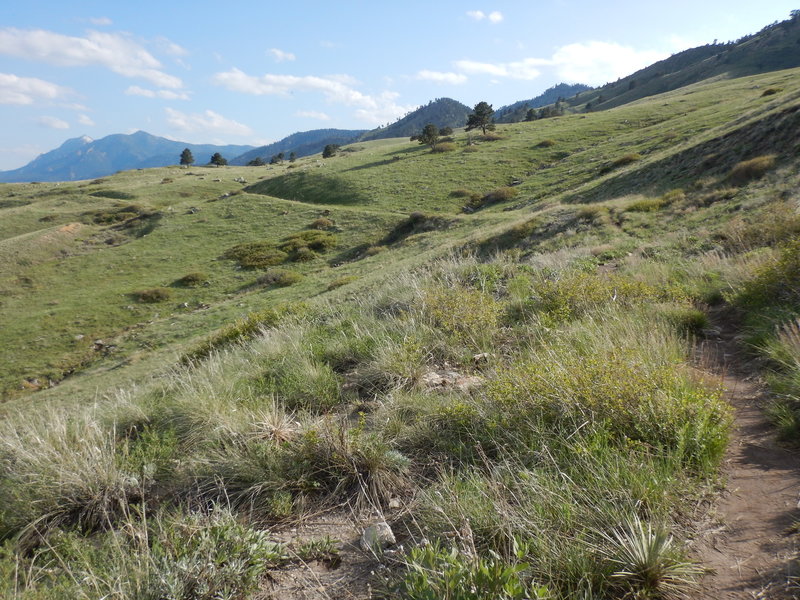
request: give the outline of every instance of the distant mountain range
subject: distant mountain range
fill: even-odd
[[[190,149],[197,163],[206,163],[214,153],[218,152],[224,156],[237,156],[252,149],[251,145],[228,145],[190,144],[154,136],[143,131],[132,134],[115,134],[96,140],[85,136],[68,140],[58,148],[41,155],[22,168],[0,172],[0,182],[49,181],[65,181],[97,178],[123,170],[164,166],[178,164],[181,152],[186,148]]]
[[[432,123],[440,127],[463,127],[472,108],[451,98],[439,98],[415,110],[388,126],[367,131],[361,130],[322,129],[295,133],[275,143],[261,147],[201,145],[169,140],[140,131],[130,135],[116,134],[97,140],[85,137],[69,139],[59,148],[41,155],[25,166],[14,170],[0,172],[0,182],[45,181],[61,181],[96,178],[122,170],[177,164],[184,147],[191,150],[198,164],[205,164],[212,154],[219,152],[232,164],[243,165],[258,157],[266,162],[281,151],[286,157],[293,152],[299,157],[318,153],[328,144],[346,145],[354,142],[396,137],[407,137],[419,133],[426,124]],[[495,122],[504,123],[524,120],[528,109],[544,107],[563,99],[571,112],[602,110],[675,89],[716,76],[740,76],[800,66],[800,11],[793,11],[790,19],[767,26],[755,34],[743,37],[735,42],[709,44],[681,52],[598,89],[582,85],[558,84],[532,99],[519,101],[495,110]]]
[[[253,149],[228,161],[234,165],[247,165],[250,161],[260,158],[265,162],[269,162],[272,157],[282,152],[287,158],[292,151],[299,157],[311,155],[322,151],[326,145],[332,144],[341,145],[348,144],[356,140],[368,130],[320,129],[295,133],[279,141]]]

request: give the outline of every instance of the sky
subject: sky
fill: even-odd
[[[559,82],[602,85],[684,49],[713,42],[734,40],[788,17],[800,0],[673,0],[666,2],[619,0],[399,0],[344,0],[226,1],[140,0],[123,2],[30,0],[0,7],[0,170],[15,169],[72,138],[144,131],[167,138],[194,143],[264,145],[296,132],[322,128],[369,129],[390,123],[431,100],[448,96],[471,106],[484,100],[497,107],[534,97]]]

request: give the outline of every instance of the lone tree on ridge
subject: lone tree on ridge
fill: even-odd
[[[468,131],[475,129],[480,128],[485,136],[487,130],[493,130],[496,125],[492,122],[492,118],[494,111],[491,105],[483,101],[482,101],[475,105],[472,114],[468,115],[467,124],[465,130]]]

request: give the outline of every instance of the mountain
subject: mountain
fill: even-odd
[[[191,144],[155,136],[142,131],[131,134],[113,134],[97,140],[85,136],[68,140],[58,148],[41,155],[26,165],[18,169],[0,172],[0,182],[49,181],[66,181],[96,178],[109,175],[122,170],[165,166],[177,164],[183,148],[189,148],[198,163],[205,163],[216,151],[225,156],[238,156],[254,147],[243,145],[233,145],[221,146],[205,144]]]
[[[276,154],[282,152],[287,156],[292,152],[301,157],[321,152],[325,146],[331,144],[344,145],[355,141],[358,137],[366,132],[366,130],[319,129],[303,132],[298,132],[271,144],[253,149],[230,160],[228,164],[237,165],[245,165],[252,160],[259,158],[267,162]]]
[[[792,18],[769,25],[757,33],[743,37],[734,42],[714,43],[686,50],[651,65],[617,81],[581,94],[576,98],[568,98],[568,104],[574,107],[583,107],[589,110],[600,110],[622,105],[642,98],[666,92],[717,76],[737,77],[792,68],[800,66],[800,11],[792,11]]]
[[[593,89],[591,87],[583,84],[571,84],[560,83],[546,90],[546,91],[532,99],[519,101],[496,110],[494,114],[494,120],[498,123],[511,123],[524,121],[526,116],[527,111],[531,108],[538,108],[556,103],[560,99],[566,99],[574,96],[578,93]]]
[[[432,123],[439,127],[447,127],[458,128],[466,125],[468,115],[472,112],[471,108],[455,100],[448,98],[440,98],[430,102],[401,118],[391,125],[373,130],[363,135],[360,141],[401,137],[409,137],[420,132],[426,124]]]

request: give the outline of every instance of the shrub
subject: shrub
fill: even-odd
[[[467,206],[475,211],[488,205],[513,199],[518,193],[514,187],[501,187],[489,192],[482,197],[472,196]]]
[[[287,260],[288,254],[271,242],[265,241],[251,242],[239,244],[226,251],[223,256],[225,258],[237,261],[240,266],[244,268],[262,268],[281,264]]]
[[[667,204],[663,198],[645,198],[633,202],[626,207],[624,211],[633,212],[654,212],[659,210]]]
[[[334,233],[326,231],[314,230],[309,230],[293,234],[289,236],[279,245],[279,249],[284,252],[289,253],[297,252],[300,248],[307,248],[319,252],[325,252],[337,246],[337,240]]]
[[[93,197],[97,197],[113,199],[122,200],[131,200],[135,199],[135,195],[129,193],[116,190],[99,190],[88,195]]]
[[[344,276],[336,279],[330,282],[327,286],[327,290],[330,291],[351,283],[357,280],[359,277],[352,275],[348,276]]]
[[[474,349],[489,349],[499,326],[502,312],[501,306],[491,295],[475,289],[458,287],[436,287],[425,292],[423,299],[423,309],[435,327],[453,336],[460,342]]]
[[[431,599],[468,600],[490,599],[497,600],[528,600],[545,599],[551,597],[546,588],[530,586],[525,580],[524,573],[529,566],[524,563],[509,564],[496,555],[489,558],[471,557],[455,548],[445,549],[437,543],[412,548],[405,560],[405,569],[397,580],[390,582],[388,587],[392,597],[400,597],[410,600],[427,600]]]
[[[555,140],[551,139],[545,139],[540,142],[535,146],[537,147],[544,148],[548,148],[553,146],[556,144]]]
[[[475,193],[470,190],[463,188],[458,188],[460,189],[453,190],[450,194],[451,197],[458,198],[469,198]]]
[[[380,253],[386,251],[387,247],[383,245],[375,245],[367,248],[364,252],[366,256],[374,256]]]
[[[456,145],[451,142],[439,142],[430,152],[437,153],[442,153],[451,152],[456,150]]]
[[[334,222],[330,219],[323,217],[321,217],[314,220],[309,226],[311,229],[324,230],[332,228],[334,226]]]
[[[286,287],[290,286],[302,280],[303,276],[299,273],[284,269],[269,269],[257,279],[257,283],[261,285],[271,286]]]
[[[766,89],[762,92],[761,97],[765,97],[777,94],[783,91],[783,88],[777,87],[771,87]]]
[[[192,272],[178,279],[174,283],[174,285],[184,287],[195,287],[203,284],[207,282],[208,278],[207,274],[202,272]]]
[[[481,140],[489,142],[494,141],[498,141],[503,139],[505,138],[501,135],[496,133],[493,133],[489,132],[481,136]]]
[[[637,153],[630,153],[618,158],[607,164],[601,169],[601,173],[606,173],[618,168],[632,164],[642,159],[641,155]]]
[[[132,294],[138,302],[147,303],[156,303],[164,301],[171,297],[172,293],[168,288],[162,288],[153,288],[137,291]]]
[[[181,360],[185,363],[209,356],[213,351],[237,342],[253,338],[266,327],[273,327],[287,317],[304,313],[307,309],[307,305],[303,303],[296,303],[292,304],[284,304],[257,312],[250,313],[244,318],[222,328],[215,332],[206,340],[185,355]]]
[[[734,185],[743,185],[751,181],[762,177],[775,166],[776,160],[776,155],[772,154],[768,155],[763,155],[755,158],[740,162],[734,166],[728,175],[727,179]]]
[[[307,247],[299,247],[291,254],[290,259],[294,262],[309,262],[315,259],[319,256],[317,252]]]

